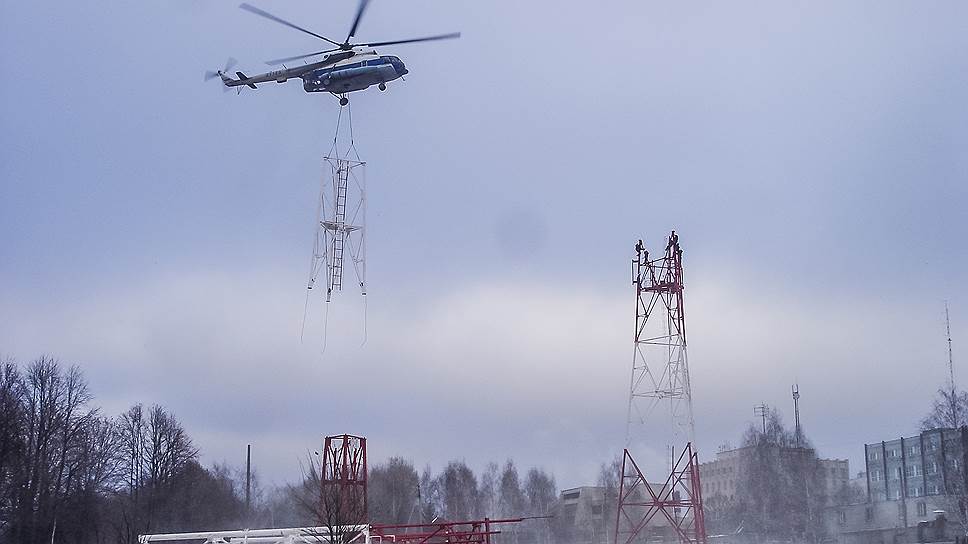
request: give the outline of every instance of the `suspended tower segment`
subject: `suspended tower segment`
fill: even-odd
[[[330,302],[334,291],[341,291],[343,284],[344,270],[348,264],[353,268],[362,294],[366,295],[365,270],[365,220],[366,208],[365,163],[358,160],[328,156],[324,158],[328,167],[320,194],[318,221],[308,288],[313,289],[321,273],[325,271],[326,291],[326,301]]]

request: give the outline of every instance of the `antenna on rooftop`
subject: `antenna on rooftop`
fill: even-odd
[[[798,384],[794,384],[791,388],[795,407],[795,440],[797,449],[801,447],[801,430],[799,410],[798,402],[800,397],[798,386]]]
[[[753,410],[755,416],[761,417],[762,421],[762,427],[764,437],[766,434],[766,417],[769,411],[768,407],[764,402],[759,405],[754,406]]]

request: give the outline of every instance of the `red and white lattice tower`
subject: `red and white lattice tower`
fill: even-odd
[[[683,294],[682,252],[675,231],[670,234],[663,256],[652,258],[640,239],[635,247],[636,255],[632,262],[632,282],[636,291],[636,303],[633,364],[628,404],[626,446],[632,446],[645,437],[656,447],[654,440],[660,436],[667,440],[663,448],[694,441],[694,426],[689,375],[686,350],[686,333]]]
[[[693,447],[694,429],[690,382],[686,351],[686,331],[683,298],[682,251],[675,231],[669,236],[664,252],[660,257],[652,258],[640,239],[635,247],[636,255],[632,262],[632,280],[636,293],[634,352],[628,403],[626,446],[623,455],[614,544],[628,544],[661,538],[688,544],[705,544],[706,537],[702,504],[698,457]],[[630,452],[645,450],[651,468],[671,464],[663,483],[650,483]]]
[[[632,544],[645,541],[651,542],[671,540],[686,544],[703,544],[707,542],[704,520],[698,457],[691,444],[686,444],[663,483],[650,483],[627,449],[623,453],[622,474],[619,485],[619,501],[615,531],[614,544]]]

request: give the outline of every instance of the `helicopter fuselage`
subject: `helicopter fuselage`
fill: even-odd
[[[397,79],[409,73],[404,64],[397,56],[381,56],[364,54],[355,56],[339,62],[332,66],[317,69],[299,76],[303,79],[303,87],[306,92],[327,92],[335,94],[342,94],[365,89],[373,85],[380,85]]]
[[[229,59],[223,70],[206,72],[205,81],[219,76],[226,88],[238,88],[239,93],[244,86],[256,90],[258,84],[271,82],[284,83],[290,79],[301,78],[305,92],[327,92],[338,96],[341,107],[348,104],[347,93],[363,90],[377,84],[382,92],[387,89],[386,83],[403,77],[408,71],[404,64],[397,56],[379,56],[373,47],[417,43],[459,38],[459,32],[398,40],[358,43],[352,43],[369,0],[359,0],[355,16],[345,40],[340,42],[311,31],[247,3],[240,4],[239,8],[324,41],[334,47],[322,51],[277,59],[266,63],[272,65],[283,64],[284,69],[248,76],[240,71],[234,72],[238,79],[233,78],[229,71],[235,64],[234,59]],[[317,61],[289,69],[283,63],[313,58]]]

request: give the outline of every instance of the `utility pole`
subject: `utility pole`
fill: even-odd
[[[766,417],[768,413],[768,406],[764,403],[759,404],[761,405],[754,406],[754,415],[761,417],[762,421],[762,431],[765,438],[766,432]]]
[[[797,383],[792,386],[792,394],[795,406],[795,439],[797,448],[801,448],[801,430],[799,410],[798,401],[800,397]]]
[[[250,510],[251,486],[251,444],[247,445],[246,464],[246,476],[245,499],[245,507],[247,512],[251,511]]]

